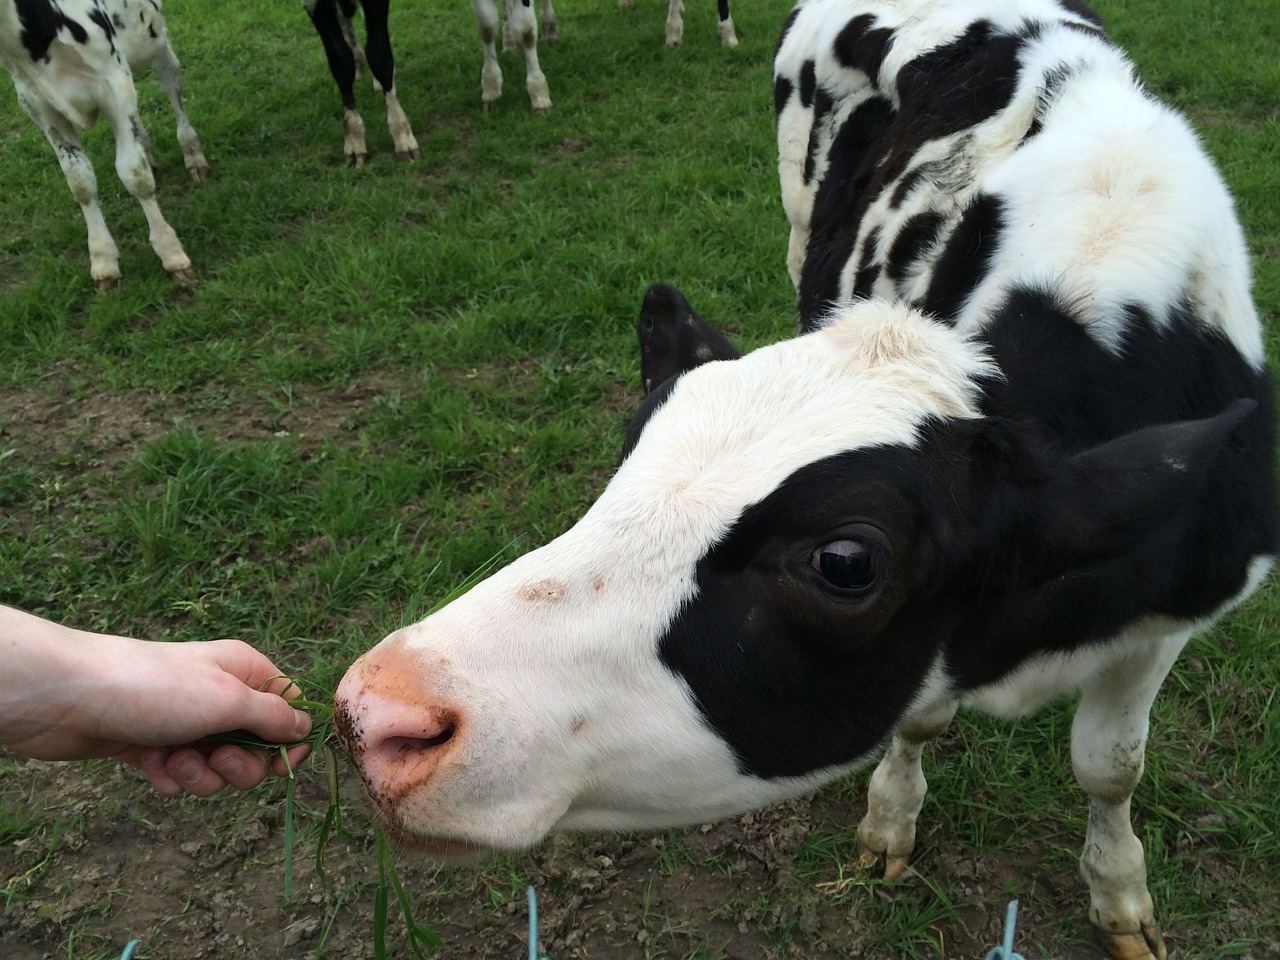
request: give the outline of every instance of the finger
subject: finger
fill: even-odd
[[[181,796],[183,792],[182,786],[170,776],[165,767],[168,751],[163,749],[146,749],[136,756],[120,755],[123,761],[137,767],[149,778],[155,790],[162,796],[169,798],[176,798]]]
[[[234,745],[224,745],[213,751],[208,758],[208,764],[226,783],[238,790],[248,790],[260,784],[266,777],[268,764],[266,755],[260,752],[250,751]]]
[[[247,686],[258,691],[274,694],[287,700],[300,697],[303,693],[296,683],[282,675],[282,671],[266,656],[245,642],[233,639],[223,639],[210,643],[215,653],[215,661],[226,671],[236,676]]]
[[[173,751],[165,762],[165,771],[185,792],[196,796],[205,797],[213,795],[226,786],[226,781],[210,767],[204,755],[192,748],[184,747]]]

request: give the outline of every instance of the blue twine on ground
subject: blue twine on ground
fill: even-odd
[[[127,943],[121,956],[120,960],[130,960],[136,947],[142,942],[138,939],[135,939]]]
[[[536,893],[533,886],[529,885],[527,889],[527,896],[529,916],[529,929],[528,956],[529,960],[550,960],[546,956],[540,957],[537,950],[538,931],[537,902]]]
[[[1026,960],[1021,955],[1013,951],[1013,944],[1019,900],[1012,900],[1007,906],[1003,945],[994,948],[987,953],[985,960]]]

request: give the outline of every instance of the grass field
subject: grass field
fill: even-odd
[[[167,10],[193,120],[213,170],[206,184],[187,181],[162,95],[146,76],[138,89],[159,162],[158,199],[202,277],[193,293],[174,289],[146,242],[145,219],[114,176],[109,132],[89,134],[105,215],[122,253],[120,288],[99,296],[89,278],[83,223],[45,140],[0,82],[0,601],[83,627],[159,639],[246,638],[323,693],[372,642],[422,612],[496,552],[510,558],[566,529],[604,486],[640,388],[632,327],[646,285],[670,281],[745,348],[771,342],[794,329],[772,125],[771,54],[788,2],[738,3],[739,49],[719,48],[710,0],[688,3],[684,47],[666,50],[658,0],[621,12],[611,0],[561,6],[561,43],[541,53],[555,106],[545,117],[529,110],[521,57],[503,57],[507,95],[489,114],[480,111],[478,43],[468,3],[400,3],[391,11],[400,92],[423,151],[414,165],[395,160],[377,96],[360,86],[372,162],[359,172],[342,165],[339,103],[318,42],[298,4],[169,0]],[[409,868],[421,920],[446,935],[441,957],[519,956],[524,883],[542,888],[553,957],[980,957],[1010,895],[1024,901],[1019,950],[1029,957],[1093,957],[1082,886],[1074,874],[1087,804],[1070,777],[1067,706],[1015,727],[965,716],[932,752],[918,876],[896,892],[846,873],[866,775],[761,820],[669,836],[556,841],[548,852],[468,871]],[[53,768],[0,756],[0,955],[117,957],[130,932],[146,937],[138,957],[185,958],[214,943],[235,956],[358,956],[367,937],[368,836],[358,830],[325,889],[312,877],[301,904],[279,902],[279,792],[164,806],[112,767]],[[1133,802],[1156,901],[1176,957],[1280,957],[1280,591],[1275,581],[1215,632],[1192,643],[1155,707],[1147,775]],[[1154,90],[1189,113],[1236,194],[1251,249],[1273,365],[1280,360],[1280,49],[1273,1],[1109,0],[1097,5]],[[234,901],[256,931],[236,947],[226,900],[251,886],[262,902]],[[166,855],[135,862],[137,849],[204,852]]]

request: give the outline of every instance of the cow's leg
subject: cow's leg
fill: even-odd
[[[194,180],[201,181],[209,176],[209,168],[203,153],[201,143],[186,113],[183,100],[179,62],[170,44],[165,42],[157,52],[151,63],[151,67],[170,102],[177,121],[177,137],[187,170]]]
[[[96,178],[91,162],[83,150],[74,126],[64,119],[42,109],[34,98],[30,99],[21,86],[16,83],[19,105],[41,129],[53,148],[72,194],[80,206],[87,227],[91,274],[97,288],[104,292],[113,288],[119,280],[118,250],[103,217],[98,203]]]
[[[1143,849],[1130,824],[1130,798],[1142,775],[1150,708],[1163,681],[1192,631],[1175,634],[1105,667],[1084,683],[1072,730],[1072,761],[1076,779],[1090,796],[1090,811],[1080,870],[1091,891],[1090,918],[1100,932],[1109,953],[1118,960],[1164,960],[1165,950],[1147,887]]]
[[[192,265],[176,234],[164,218],[155,199],[155,179],[141,144],[139,133],[142,127],[137,108],[136,96],[131,75],[123,71],[108,80],[111,96],[103,101],[102,110],[112,127],[116,142],[116,171],[122,183],[140,204],[148,222],[150,244],[176,284],[185,287],[195,286],[197,280]]]
[[[666,45],[670,47],[677,46],[682,42],[683,34],[683,17],[684,5],[683,0],[669,0],[669,6],[666,24]]]
[[[502,72],[497,58],[496,43],[499,27],[499,17],[497,7],[492,0],[473,0],[473,8],[482,45],[484,60],[482,68],[482,104],[485,111],[489,110],[492,103],[502,96]]]
[[[351,51],[355,66],[354,80],[362,79],[367,64],[363,50],[356,35],[352,19],[355,12],[355,5],[354,0],[342,0],[337,11],[339,24],[344,40]],[[375,77],[373,81],[376,89],[381,89]]]
[[[386,102],[388,126],[393,139],[396,155],[406,160],[417,159],[419,148],[406,115],[396,96],[394,77],[394,61],[389,38],[388,15],[388,0],[365,0],[363,9],[366,23],[366,58],[377,85],[383,92]]]
[[[953,700],[945,700],[910,713],[896,731],[884,756],[871,777],[868,792],[868,809],[857,830],[862,850],[860,864],[868,868],[884,858],[886,880],[895,880],[906,871],[915,842],[916,824],[927,790],[921,762],[923,745],[947,730],[959,704]]]
[[[537,52],[537,20],[534,10],[534,0],[513,0],[511,11],[508,22],[514,36],[524,51],[527,70],[526,84],[532,108],[540,112],[546,112],[552,105],[547,81],[540,67]]]
[[[344,138],[343,153],[350,165],[359,168],[363,166],[368,156],[363,122],[357,110],[354,94],[355,60],[343,34],[339,19],[336,0],[304,0],[304,5],[322,41],[331,73],[338,87],[344,108]]]
[[[153,171],[158,170],[158,164],[156,163],[153,145],[148,132],[144,126],[140,125],[137,132],[137,137],[140,145],[148,164]]]
[[[733,48],[739,44],[729,8],[729,0],[718,0],[718,22],[717,31],[719,39],[723,46]]]
[[[503,40],[502,53],[515,52],[517,45],[516,39],[513,32],[512,17],[514,0],[502,0],[502,34]]]
[[[555,13],[552,5],[552,0],[542,0],[540,21],[543,41],[547,43],[556,43],[558,39],[557,24]]]

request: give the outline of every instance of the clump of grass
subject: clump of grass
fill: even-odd
[[[332,698],[316,699],[299,696],[288,701],[292,707],[310,712],[313,717],[311,733],[301,740],[288,743],[269,742],[246,731],[234,731],[205,738],[207,743],[232,744],[246,748],[278,751],[288,771],[285,781],[283,855],[283,890],[286,900],[293,896],[293,869],[297,838],[296,778],[288,757],[288,750],[303,743],[310,744],[312,753],[321,757],[325,765],[328,801],[316,840],[315,867],[322,884],[326,881],[324,858],[329,842],[334,836],[345,834],[340,791],[340,771],[344,765],[339,754],[340,748],[333,722]],[[398,876],[390,843],[385,831],[375,820],[372,824],[376,847],[379,881],[374,893],[374,951],[376,960],[386,960],[389,956],[386,943],[389,924],[390,893],[394,892],[401,914],[408,944],[415,960],[421,960],[444,943],[436,933],[415,919],[412,904]],[[305,682],[297,678],[278,677],[273,679],[287,679],[301,690]]]
[[[324,758],[329,801],[317,835],[314,866],[321,882],[325,882],[324,856],[332,836],[345,834],[340,791],[340,771],[343,767],[339,743],[333,720],[333,696],[327,691],[319,698],[300,696],[289,699],[290,706],[309,712],[313,718],[312,729],[306,738],[290,743],[277,743],[264,740],[247,731],[234,731],[205,738],[208,743],[229,743],[252,749],[277,750],[288,771],[285,787],[284,814],[283,886],[286,899],[293,895],[293,862],[297,838],[295,797],[296,779],[288,757],[288,750],[303,743],[310,744],[313,753]],[[443,940],[432,930],[415,919],[411,901],[399,878],[389,837],[374,819],[372,825],[376,845],[379,883],[375,889],[373,931],[375,960],[386,960],[389,956],[386,943],[392,892],[398,902],[408,944],[415,960],[425,960],[426,955],[443,945]],[[424,616],[435,612],[462,595],[496,568],[513,541],[487,559],[472,573],[431,607]],[[309,683],[305,679],[281,676],[270,678],[267,683],[283,679],[303,691]]]

